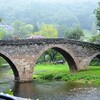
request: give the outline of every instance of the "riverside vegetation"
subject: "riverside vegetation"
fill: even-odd
[[[100,66],[88,66],[87,70],[83,70],[74,72],[71,72],[67,64],[55,64],[45,63],[43,64],[38,64],[34,67],[33,80],[34,82],[34,80],[39,81],[45,80],[54,81],[54,80],[61,81],[76,82],[81,83],[96,84],[100,84]],[[9,75],[13,75],[13,73],[11,69],[7,72],[7,71],[5,72]]]
[[[53,80],[66,81],[83,83],[96,84],[100,84],[100,66],[89,66],[87,70],[83,70],[75,72],[70,72],[69,69],[68,65],[64,64],[60,65],[62,64],[53,65],[55,64],[37,64],[35,68],[34,67],[34,72],[33,79],[36,80]]]

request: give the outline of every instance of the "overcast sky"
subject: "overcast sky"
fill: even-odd
[[[87,2],[91,2],[95,1],[96,2],[100,2],[100,0],[0,0],[0,6],[2,3],[9,4],[11,3],[12,5],[13,2],[21,4],[21,3],[24,4],[22,3],[29,4],[35,2],[40,3],[38,2],[47,3],[80,3]]]
[[[91,1],[89,2],[93,1],[95,0],[33,0],[35,1],[42,2],[49,2],[47,3],[52,2],[62,2],[71,3],[69,2],[77,3]],[[95,1],[99,2],[100,0],[96,0]]]

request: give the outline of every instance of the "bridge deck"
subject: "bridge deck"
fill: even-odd
[[[25,39],[11,40],[0,40],[0,46],[7,45],[20,45],[18,46],[23,45],[30,45],[35,44],[39,45],[52,44],[62,44],[69,43],[67,44],[77,45],[85,47],[90,47],[95,48],[100,50],[100,44],[96,44],[92,43],[79,41],[70,39],[60,38],[50,38],[48,39]]]

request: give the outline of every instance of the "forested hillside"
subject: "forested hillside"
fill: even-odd
[[[40,30],[44,30],[41,28],[46,28],[49,25],[54,26],[54,28],[56,28],[58,33],[58,37],[62,37],[66,36],[69,37],[68,34],[67,33],[71,30],[72,31],[73,31],[72,28],[75,28],[74,32],[75,31],[76,31],[78,27],[78,30],[82,29],[85,34],[86,37],[92,36],[92,35],[96,34],[96,18],[94,12],[95,9],[97,8],[99,0],[69,0],[71,1],[65,0],[49,0],[51,1],[45,0],[24,0],[0,0],[0,18],[2,18],[2,20],[1,24],[8,24],[14,27],[15,28],[15,32],[13,32],[19,35],[20,33],[22,38],[22,36],[25,32],[25,37],[31,36],[29,34],[28,36],[29,31],[32,35],[32,33],[39,31],[39,32],[35,34],[41,33]],[[21,27],[22,26],[26,27],[22,28],[20,29],[23,31],[18,32],[18,30],[21,30],[16,26],[16,22],[17,20],[17,25]],[[31,30],[34,28],[33,31],[30,31],[24,29],[29,27],[30,29]],[[24,26],[28,24],[28,26]],[[67,35],[63,35],[66,34],[67,34]],[[44,25],[45,23],[46,25]],[[43,26],[47,26],[45,27]],[[30,26],[31,24],[31,27]],[[27,32],[27,35],[26,33]]]
[[[80,25],[82,28],[89,29],[89,31],[94,24],[95,22],[95,20],[94,10],[97,6],[97,1],[89,0],[87,2],[77,3],[70,3],[66,2],[58,3],[60,2],[52,3],[36,2],[33,0],[29,0],[29,3],[24,0],[10,0],[10,2],[6,0],[1,0],[0,7],[0,17],[2,17],[5,23],[10,23],[15,20],[22,20],[28,23],[34,24],[38,22],[38,23],[42,24],[41,23],[53,24],[64,25],[71,27],[70,26]]]

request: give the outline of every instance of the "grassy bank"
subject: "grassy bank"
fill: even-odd
[[[88,70],[75,72],[74,73],[70,72],[68,66],[66,64],[62,65],[58,64],[59,65],[45,64],[39,64],[34,68],[34,72],[33,79],[39,80],[43,79],[41,80],[54,80],[69,81],[78,82],[85,83],[96,84],[100,84],[100,66],[89,66],[89,69]]]

